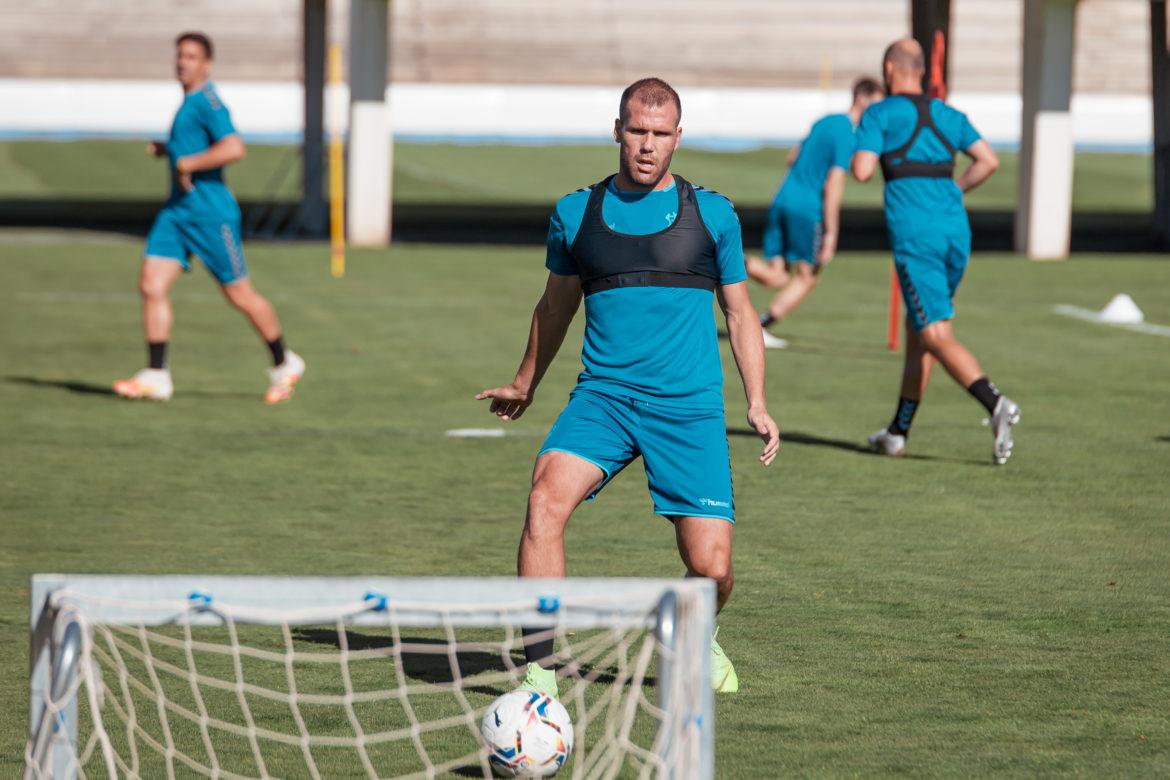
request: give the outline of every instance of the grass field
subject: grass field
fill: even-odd
[[[608,146],[467,146],[399,143],[395,147],[394,198],[401,203],[552,203],[557,198],[605,175],[615,165],[615,150]],[[144,143],[128,141],[39,142],[0,141],[0,199],[116,199],[155,200],[167,192],[165,165],[144,155]],[[777,148],[735,153],[688,149],[685,144],[677,154],[675,167],[691,180],[725,193],[741,206],[767,206],[783,173],[786,150]],[[1081,153],[1076,156],[1073,203],[1076,211],[1149,212],[1152,202],[1152,171],[1149,155]],[[291,147],[252,145],[247,158],[230,169],[229,180],[239,197],[248,200],[297,197],[300,173],[297,149]],[[1002,171],[968,198],[971,209],[1014,209],[1017,181],[1015,153],[1004,152]],[[852,185],[845,190],[846,207],[881,207],[881,186]]]
[[[960,295],[958,330],[1024,411],[1015,456],[1004,469],[990,466],[990,438],[976,404],[940,374],[915,424],[910,457],[898,461],[864,454],[857,445],[893,413],[900,360],[883,349],[887,266],[873,255],[845,254],[828,269],[824,283],[786,329],[792,348],[768,354],[769,399],[787,439],[774,467],[759,467],[757,439],[742,434],[744,405],[724,343],[729,430],[737,493],[737,591],[721,620],[721,640],[740,671],[742,692],[718,701],[718,764],[720,777],[1050,775],[1166,777],[1170,772],[1170,366],[1165,339],[1057,317],[1056,302],[1098,309],[1114,292],[1130,292],[1154,322],[1170,323],[1170,265],[1154,257],[1080,257],[1063,264],[1035,264],[1004,256],[977,256]],[[139,242],[96,235],[6,231],[0,235],[0,517],[0,692],[0,776],[18,775],[26,722],[28,575],[37,571],[444,575],[510,575],[533,456],[578,372],[579,321],[529,413],[501,440],[448,440],[445,429],[495,425],[473,393],[511,378],[543,275],[540,249],[416,246],[352,253],[348,277],[331,281],[322,245],[251,244],[248,249],[255,280],[281,312],[290,344],[309,360],[310,371],[290,405],[263,406],[265,351],[201,270],[177,285],[172,364],[178,392],[167,405],[124,403],[106,393],[109,381],[136,369],[143,359],[134,282]],[[640,468],[635,465],[574,519],[568,538],[570,574],[676,576],[680,570],[668,527],[651,513]]]

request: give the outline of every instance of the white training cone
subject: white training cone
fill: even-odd
[[[1099,321],[1114,324],[1136,324],[1144,321],[1144,314],[1128,294],[1119,294],[1114,296],[1098,315]]]

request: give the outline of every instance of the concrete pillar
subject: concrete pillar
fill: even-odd
[[[1162,249],[1170,249],[1170,49],[1168,49],[1167,10],[1167,0],[1151,0],[1151,48],[1154,156],[1154,209],[1152,221],[1155,241]]]
[[[298,217],[299,232],[315,236],[325,236],[327,211],[324,189],[324,104],[326,37],[326,0],[303,0],[303,57],[304,115],[302,153],[302,200]]]
[[[1015,249],[1033,259],[1064,259],[1069,251],[1074,151],[1073,123],[1070,108],[1072,89],[1076,0],[1024,0],[1023,104],[1019,172],[1019,193],[1015,226]]]
[[[352,0],[350,14],[350,109],[347,193],[347,218],[348,242],[360,246],[388,245],[391,237],[391,177],[392,155],[389,112],[386,100],[388,44],[388,0]]]

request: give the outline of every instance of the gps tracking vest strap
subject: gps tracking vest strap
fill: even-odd
[[[578,269],[585,296],[622,287],[669,287],[714,290],[719,276],[715,244],[701,218],[694,187],[675,173],[674,178],[678,201],[677,213],[673,222],[659,232],[645,235],[631,235],[616,232],[605,223],[602,213],[603,198],[614,175],[592,186],[579,231],[569,249]]]
[[[954,159],[956,150],[934,123],[931,113],[932,98],[925,95],[912,95],[904,94],[900,96],[912,101],[917,109],[917,123],[909,139],[900,147],[880,155],[881,168],[886,182],[898,179],[911,177],[928,178],[953,178],[955,164]],[[928,162],[908,160],[906,156],[916,140],[925,129],[931,131],[945,147],[951,158],[948,162]]]

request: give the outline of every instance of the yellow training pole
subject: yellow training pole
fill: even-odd
[[[335,279],[343,277],[345,272],[345,210],[344,147],[337,107],[335,105],[329,132],[329,182],[331,257],[330,266],[332,275]],[[328,81],[332,89],[334,100],[338,99],[342,82],[342,50],[338,44],[330,44],[328,52]]]

